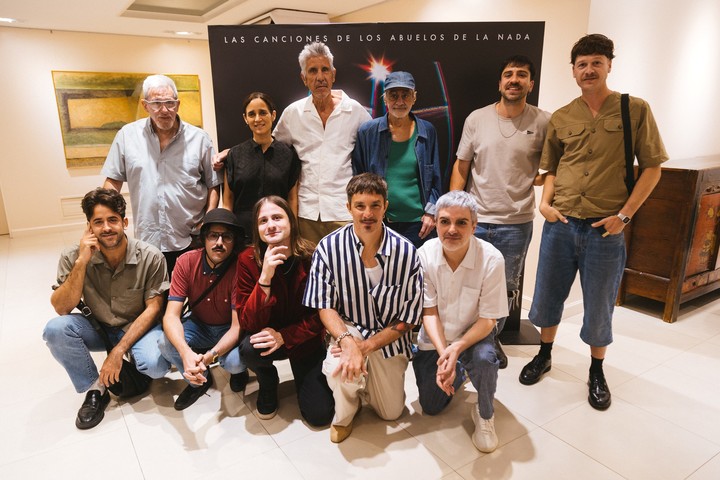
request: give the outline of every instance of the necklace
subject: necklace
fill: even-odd
[[[289,263],[288,262],[284,262],[284,263],[280,265],[280,270],[283,275],[286,276],[290,273],[295,265],[295,264],[297,257],[293,255]]]
[[[519,116],[517,126],[515,123],[513,118],[509,118],[514,127],[514,131],[509,135],[505,134],[502,129],[502,124],[499,112],[498,112],[496,106],[496,112],[499,132],[503,138],[508,139],[514,136],[518,132],[528,108],[527,109],[527,105],[523,110],[522,114]]]

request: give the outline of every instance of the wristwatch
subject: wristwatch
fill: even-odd
[[[216,363],[218,360],[219,355],[218,354],[214,349],[211,349],[210,352],[212,356],[211,363],[212,364]]]
[[[628,224],[630,223],[631,219],[631,217],[627,216],[620,212],[618,212],[617,215],[618,219],[619,217],[623,223],[627,225]]]

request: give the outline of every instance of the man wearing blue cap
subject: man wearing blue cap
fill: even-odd
[[[408,72],[397,71],[389,74],[386,78],[383,98],[387,107],[387,115],[365,122],[359,129],[352,155],[353,175],[368,172],[377,174],[385,178],[388,184],[388,198],[389,204],[385,220],[396,231],[412,242],[418,249],[434,228],[435,203],[441,192],[440,164],[436,131],[430,122],[418,118],[410,112],[417,99],[414,77]]]

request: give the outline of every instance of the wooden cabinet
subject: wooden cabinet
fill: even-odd
[[[718,261],[718,236],[720,232],[720,155],[683,160],[672,160],[663,164],[661,179],[653,192],[635,216],[626,232],[628,256],[623,278],[618,295],[617,304],[621,306],[627,294],[634,294],[665,303],[662,320],[673,323],[677,318],[678,310],[681,303],[720,288],[720,265]]]

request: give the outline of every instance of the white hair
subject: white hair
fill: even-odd
[[[470,211],[472,224],[476,224],[479,211],[479,207],[474,197],[470,194],[464,191],[458,190],[453,190],[441,196],[436,203],[436,220],[441,209],[451,208],[453,207],[468,208]]]
[[[143,98],[147,99],[149,92],[154,89],[168,88],[172,90],[175,99],[179,98],[178,97],[178,92],[175,84],[173,80],[168,77],[164,75],[151,75],[146,78],[143,83]]]
[[[306,44],[302,51],[300,53],[298,59],[302,74],[304,75],[308,59],[312,57],[326,57],[329,61],[331,69],[334,69],[333,62],[333,56],[329,48],[322,42],[314,42],[310,44]]]

